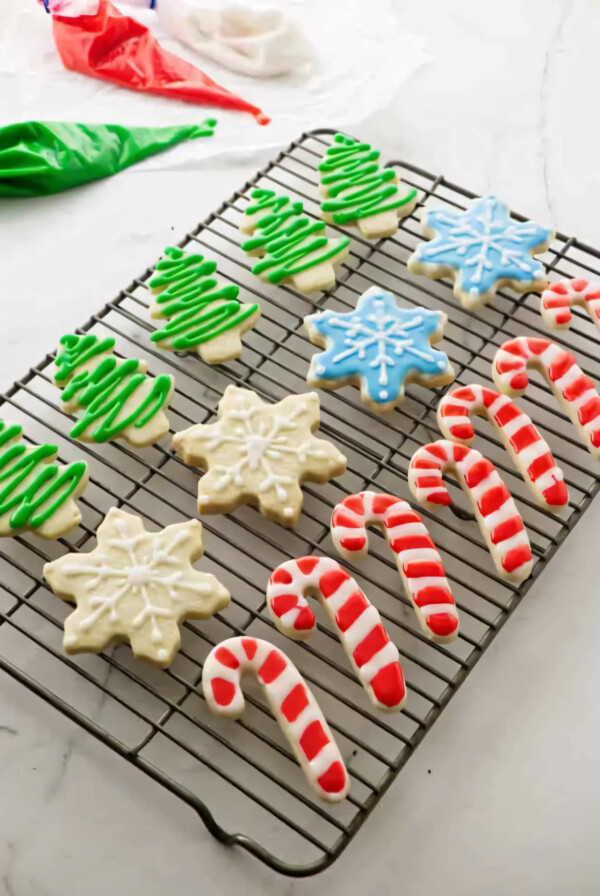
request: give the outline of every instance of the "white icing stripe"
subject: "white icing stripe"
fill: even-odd
[[[481,499],[489,490],[503,484],[497,471],[494,469],[489,475],[482,480],[476,485],[471,487],[470,490],[474,500],[479,503]]]
[[[443,420],[444,418],[445,428],[446,432],[451,433],[455,426],[462,426],[469,425],[470,423],[468,416],[462,416],[444,415]]]
[[[522,545],[529,545],[529,540],[526,531],[523,529],[512,536],[506,539],[502,542],[502,551],[504,556],[511,550]]]
[[[409,585],[412,593],[416,596],[424,589],[430,587],[440,587],[451,591],[447,580],[445,576],[422,576],[408,579]]]
[[[522,413],[520,415],[509,421],[503,427],[505,433],[507,437],[511,437],[522,429],[530,425],[531,421],[529,417],[526,414]]]
[[[445,613],[452,615],[456,615],[456,609],[453,604],[428,604],[418,608],[421,613],[427,618],[430,616]]]
[[[383,646],[368,662],[364,664],[360,670],[359,676],[369,683],[381,669],[390,664],[396,662],[397,650],[394,644],[390,641]]]
[[[375,607],[371,605],[364,610],[344,633],[344,639],[347,646],[347,650],[352,653],[356,648],[367,636],[380,621],[379,613]]]
[[[404,538],[416,536],[428,536],[427,530],[424,524],[420,521],[401,524],[386,529],[386,533],[389,541],[394,541],[400,538]]]
[[[439,561],[439,554],[435,548],[413,548],[400,551],[398,555],[399,561],[403,564],[418,561]]]
[[[550,453],[548,444],[541,438],[536,441],[531,443],[519,451],[517,456],[526,469],[538,458]],[[535,483],[537,483],[537,477],[535,476],[529,478]]]

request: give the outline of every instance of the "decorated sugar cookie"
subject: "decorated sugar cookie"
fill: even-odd
[[[451,277],[454,281],[454,293],[466,308],[474,309],[492,301],[498,288],[508,286],[520,293],[542,290],[548,285],[543,265],[531,256],[547,249],[554,235],[553,231],[543,228],[531,221],[519,222],[509,216],[508,207],[493,195],[474,200],[466,211],[452,211],[444,209],[424,210],[423,233],[431,241],[419,244],[407,263],[410,272],[434,278]]]
[[[358,678],[375,707],[385,712],[398,712],[406,702],[406,688],[396,645],[391,641],[377,609],[360,589],[356,581],[333,558],[307,556],[281,563],[271,574],[267,588],[267,605],[278,630],[296,640],[305,640],[315,628],[315,618],[305,598],[306,595],[316,596],[327,613]]]
[[[492,363],[493,378],[498,388],[507,395],[523,395],[529,383],[527,368],[537,369],[542,374],[559,404],[572,421],[583,442],[594,457],[600,459],[600,397],[592,380],[582,371],[572,354],[550,340],[520,336],[503,343],[497,350]]]
[[[44,577],[56,595],[77,605],[77,609],[65,619],[64,650],[70,654],[89,652],[98,653],[109,644],[118,641],[128,641],[137,659],[145,659],[162,668],[169,666],[180,647],[179,621],[187,618],[205,619],[227,606],[230,599],[227,589],[211,574],[195,570],[191,564],[202,555],[202,524],[197,520],[174,524],[154,533],[146,531],[141,518],[113,507],[97,529],[97,548],[88,553],[70,553],[46,564],[43,570]]]
[[[169,403],[174,390],[174,378],[165,374],[155,377],[146,374],[147,367],[145,361],[134,359],[121,360],[113,357],[115,338],[100,338],[92,334],[79,335],[69,334],[60,339],[61,348],[57,354],[54,381],[62,390],[62,401],[65,412],[77,415],[78,419],[70,432],[71,437],[87,442],[106,442],[120,437],[137,447],[153,444],[169,431],[169,422],[163,410]]]
[[[400,308],[392,294],[373,286],[359,298],[355,311],[340,313],[327,310],[305,317],[304,324],[312,342],[325,347],[326,351],[313,356],[307,378],[308,385],[334,390],[348,384],[360,385],[362,402],[373,411],[382,413],[391,410],[403,400],[405,384],[412,381],[430,387],[446,384],[454,379],[454,372],[446,354],[433,348],[431,344],[440,340],[447,317],[444,313],[419,307]]]
[[[580,278],[565,278],[551,283],[542,294],[540,308],[543,319],[551,327],[557,329],[569,329],[572,319],[571,306],[576,305],[585,307],[591,319],[599,330],[600,328],[600,283]]]
[[[335,267],[345,260],[349,252],[350,238],[329,239],[327,235],[325,223],[304,216],[302,202],[294,202],[286,195],[276,195],[274,191],[265,189],[255,189],[252,193],[252,201],[245,210],[240,225],[240,233],[251,236],[242,243],[241,247],[248,255],[260,257],[251,270],[265,282],[273,284],[289,283],[299,291],[305,293],[331,289],[336,283]]]
[[[210,653],[203,665],[202,686],[207,704],[214,713],[232,719],[241,717],[246,706],[239,679],[245,674],[252,673],[261,685],[269,705],[309,782],[321,799],[331,802],[342,800],[349,790],[350,780],[340,752],[318,703],[295,666],[283,652],[268,641],[252,637],[233,637],[218,644]]]
[[[477,415],[489,418],[494,424],[507,451],[538,502],[549,509],[560,509],[568,503],[568,491],[562,470],[558,466],[549,447],[527,414],[518,407],[508,396],[477,384],[471,384],[451,391],[440,400],[437,413],[438,424],[444,437],[470,445],[476,435],[469,415]]]
[[[195,351],[206,363],[217,364],[239,357],[242,352],[241,336],[253,327],[260,316],[260,309],[257,303],[242,304],[238,301],[239,287],[222,281],[216,274],[217,265],[200,254],[188,254],[178,247],[168,247],[157,265],[155,274],[149,282],[150,289],[156,298],[150,309],[150,317],[163,320],[164,325],[151,334],[150,339],[162,348],[174,351]]]
[[[303,481],[325,482],[345,471],[346,459],[331,443],[312,434],[319,427],[319,400],[316,393],[288,396],[275,404],[266,404],[254,391],[229,385],[218,405],[217,423],[199,424],[176,434],[173,439],[173,448],[189,465],[205,467],[207,471],[198,482],[198,504],[200,513],[228,513],[240,504],[249,503],[257,505],[262,515],[286,526],[294,525],[300,514],[303,501],[300,485]]]
[[[341,226],[356,226],[364,238],[377,239],[390,236],[397,232],[399,219],[408,215],[414,210],[418,198],[417,189],[406,187],[399,179],[394,168],[380,168],[379,163],[380,152],[368,145],[341,134],[336,134],[332,145],[327,148],[323,161],[319,164],[320,192],[325,198],[320,206],[324,221]]]
[[[439,440],[417,449],[411,458],[408,475],[408,483],[414,497],[421,505],[434,511],[451,504],[451,498],[443,479],[443,473],[453,472],[470,499],[473,511],[486,542],[498,574],[502,578],[519,583],[526,579],[531,573],[533,561],[529,539],[522,520],[514,501],[494,465],[477,450],[451,441]]]
[[[63,465],[54,463],[59,449],[54,445],[28,445],[24,443],[22,426],[0,421],[0,537],[12,536],[27,531],[32,531],[47,539],[56,539],[74,529],[81,520],[81,514],[74,500],[83,493],[88,481],[87,463],[79,461]]]

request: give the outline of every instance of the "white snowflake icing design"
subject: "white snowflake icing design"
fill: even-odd
[[[257,503],[262,514],[287,525],[294,522],[301,511],[302,497],[299,483],[306,479],[323,482],[345,470],[345,459],[332,444],[311,434],[319,425],[319,401],[316,394],[292,395],[273,405],[265,404],[254,391],[229,386],[219,404],[217,423],[200,424],[175,435],[172,447],[190,464],[206,467],[208,471],[199,481],[199,512],[228,512],[240,503]]]
[[[543,265],[532,258],[530,253],[546,244],[552,236],[552,231],[541,227],[530,221],[518,222],[510,218],[507,206],[492,195],[474,201],[466,212],[451,212],[442,209],[427,211],[425,223],[426,230],[435,232],[435,238],[418,246],[408,263],[410,267],[418,262],[457,268],[461,290],[475,299],[491,290],[498,279],[509,279],[528,282],[544,277]]]
[[[202,527],[198,520],[172,525],[156,533],[147,533],[140,518],[113,507],[98,529],[98,546],[88,554],[68,554],[46,565],[43,574],[54,591],[62,597],[76,602],[77,608],[65,621],[64,645],[67,652],[98,651],[115,639],[128,639],[136,655],[162,666],[169,665],[180,646],[178,623],[183,618],[205,618],[227,605],[230,595],[213,575],[196,571],[190,563],[202,554]]]
[[[319,345],[325,341],[327,350],[313,358],[308,382],[343,380],[354,377],[359,377],[369,397],[375,402],[388,403],[395,400],[402,394],[406,378],[411,374],[433,379],[446,371],[451,379],[452,370],[446,354],[433,348],[428,341],[433,337],[439,338],[446,317],[440,312],[422,308],[399,308],[392,293],[373,287],[359,298],[355,311],[339,314],[328,310],[308,317],[305,322],[310,335]]]

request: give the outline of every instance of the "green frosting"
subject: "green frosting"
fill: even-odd
[[[380,153],[366,143],[360,143],[351,138],[337,133],[333,145],[327,148],[324,161],[319,164],[321,184],[327,188],[328,198],[321,203],[322,212],[331,214],[334,223],[341,225],[383,212],[400,208],[413,200],[418,192],[414,188],[402,196],[395,180],[396,172],[390,168],[381,169],[378,163]]]
[[[166,325],[152,333],[151,340],[155,342],[169,340],[175,350],[187,350],[212,339],[241,323],[258,311],[259,307],[256,303],[243,306],[238,302],[239,288],[232,284],[217,289],[217,280],[212,276],[217,268],[216,262],[207,260],[200,254],[186,254],[181,248],[169,247],[165,249],[165,257],[158,262],[155,276],[148,282],[151,288],[167,287],[154,299],[161,307],[162,316],[170,319]]]
[[[22,427],[16,424],[10,424],[0,421],[0,517],[10,513],[9,526],[16,531],[26,527],[37,529],[49,519],[77,488],[86,474],[86,462],[80,461],[61,466],[51,463],[58,451],[56,446],[47,444],[28,448],[22,441]]]
[[[326,235],[324,221],[311,222],[303,213],[302,202],[292,202],[287,196],[277,196],[272,190],[256,189],[251,194],[255,202],[246,208],[245,215],[259,215],[254,236],[242,243],[242,249],[249,253],[259,251],[265,256],[251,269],[256,276],[266,271],[268,281],[276,284],[287,278],[336,256],[351,242],[349,237],[331,240]],[[315,252],[314,257],[307,257]]]
[[[104,442],[113,438],[130,425],[141,428],[161,410],[169,398],[172,387],[172,378],[165,374],[152,378],[140,370],[140,361],[136,359],[121,360],[104,356],[92,370],[76,370],[98,355],[114,350],[115,339],[110,337],[102,340],[91,334],[81,336],[70,334],[62,337],[60,341],[62,349],[57,353],[55,382],[59,385],[63,384],[62,399],[65,404],[74,400],[83,412],[69,434],[75,439],[82,434],[93,424],[98,423],[91,434],[95,442]],[[135,404],[131,403],[127,415],[123,414],[124,406],[147,380],[151,380],[151,389]]]

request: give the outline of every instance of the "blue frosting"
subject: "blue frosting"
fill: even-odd
[[[507,206],[494,196],[486,196],[474,201],[466,212],[451,212],[444,209],[428,211],[426,225],[436,232],[435,238],[427,243],[420,244],[411,260],[454,267],[460,272],[460,288],[475,299],[480,295],[488,292],[497,280],[503,278],[527,281],[545,277],[543,265],[531,257],[529,251],[546,242],[552,236],[552,231],[541,227],[530,221],[518,222],[510,218]]]
[[[371,399],[379,404],[392,402],[401,394],[406,376],[415,373],[432,376],[451,369],[446,354],[431,347],[428,339],[439,327],[444,316],[441,312],[420,308],[399,308],[392,293],[373,287],[359,298],[356,309],[349,313],[338,313],[328,310],[309,316],[306,320],[311,329],[326,339],[327,350],[313,357],[312,370],[315,377],[325,380],[357,376],[363,379]]]

